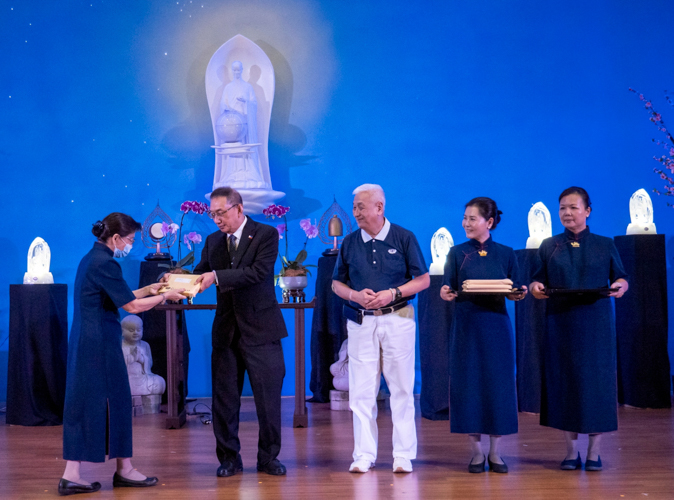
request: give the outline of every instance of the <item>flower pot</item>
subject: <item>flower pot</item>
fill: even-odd
[[[307,275],[303,276],[294,276],[290,277],[284,276],[279,277],[279,285],[282,289],[287,290],[298,290],[306,288],[308,284]]]
[[[305,294],[303,290],[308,284],[306,275],[304,276],[285,276],[279,277],[279,285],[283,290],[283,303],[289,303],[292,299],[292,302],[305,302]]]

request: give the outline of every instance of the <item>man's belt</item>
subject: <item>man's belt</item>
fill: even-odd
[[[364,315],[380,316],[394,312],[408,305],[408,301],[405,301],[389,306],[374,310],[368,310],[356,308],[347,303],[343,304],[343,313],[344,317],[358,324],[362,324]]]
[[[404,301],[391,306],[389,306],[373,310],[361,310],[363,315],[382,316],[394,312],[403,308],[408,305],[408,301]]]

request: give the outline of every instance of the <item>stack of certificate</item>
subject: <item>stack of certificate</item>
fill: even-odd
[[[461,291],[471,293],[495,293],[493,294],[510,293],[513,291],[513,283],[510,279],[488,280],[489,279],[479,280],[474,279],[470,280],[464,280]]]

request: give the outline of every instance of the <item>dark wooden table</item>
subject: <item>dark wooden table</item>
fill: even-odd
[[[180,304],[169,303],[155,307],[158,311],[163,309],[166,313],[167,359],[168,415],[166,419],[166,429],[178,429],[183,426],[186,420],[186,409],[180,405],[179,386],[182,381],[183,373],[181,367],[183,352],[182,334],[178,331],[176,319],[176,310],[214,310],[217,306],[213,304]],[[306,404],[305,375],[305,309],[315,308],[315,298],[310,302],[286,303],[279,303],[280,309],[295,309],[295,408],[293,420],[293,427],[308,427],[308,420]]]

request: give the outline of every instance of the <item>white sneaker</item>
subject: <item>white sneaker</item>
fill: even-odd
[[[411,461],[405,458],[401,457],[395,457],[393,464],[393,473],[408,473],[413,471],[413,469]]]
[[[370,468],[374,468],[375,464],[366,460],[362,459],[361,460],[357,460],[353,462],[349,468],[349,472],[356,473],[364,473],[368,472]]]

